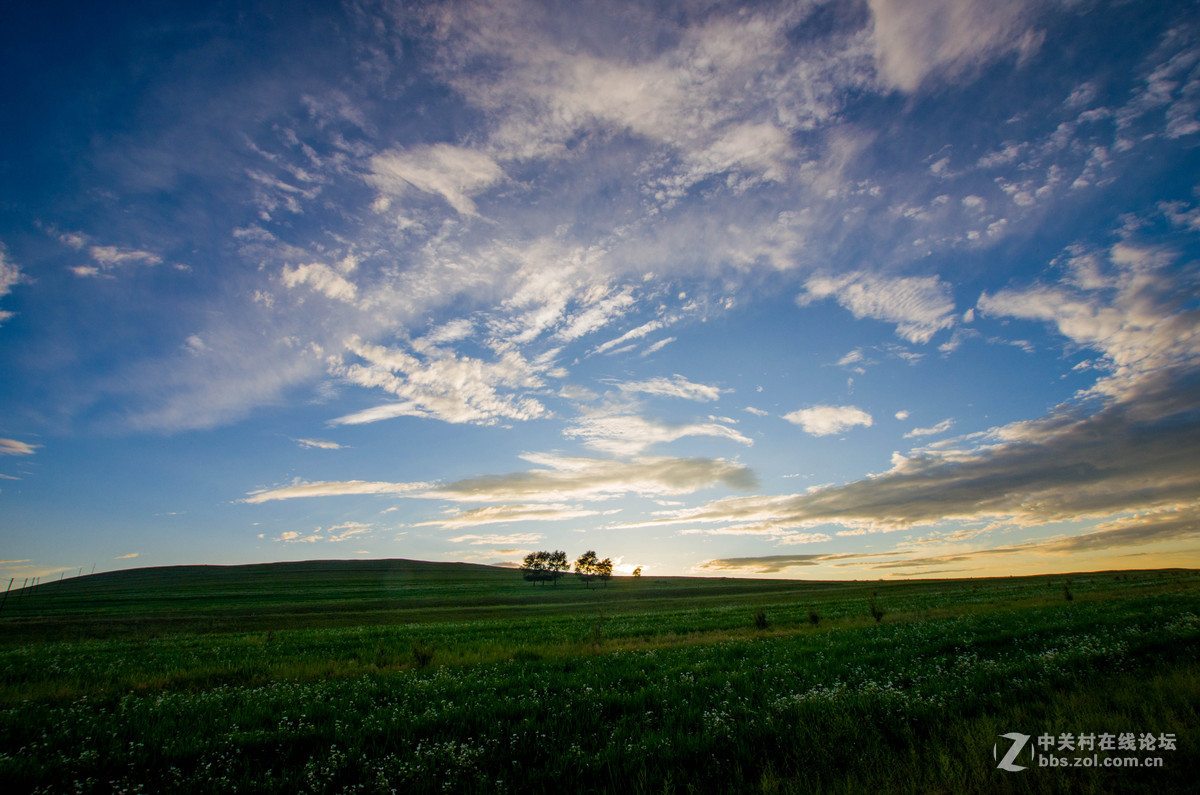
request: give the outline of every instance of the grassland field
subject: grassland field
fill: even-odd
[[[387,560],[151,568],[64,579],[9,593],[0,612],[0,778],[4,792],[297,793],[528,792],[1191,792],[1200,766],[1200,572],[1186,570],[1111,572],[992,579],[861,582],[620,576],[590,589],[574,578],[531,586],[516,571],[482,566]]]

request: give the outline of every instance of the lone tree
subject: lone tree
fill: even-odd
[[[634,577],[640,578],[642,574],[642,568],[643,567],[639,566],[633,570],[632,575]]]
[[[601,561],[593,550],[588,550],[575,561],[575,572],[590,589],[592,580],[598,577],[607,584],[607,580],[612,577],[612,561],[609,557]]]
[[[525,580],[535,583],[549,581],[556,585],[557,582],[570,568],[565,551],[536,551],[528,554],[524,559],[521,569]]]

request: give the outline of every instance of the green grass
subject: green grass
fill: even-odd
[[[1064,597],[1065,577],[861,583],[679,578],[618,578],[590,591],[574,580],[531,587],[514,571],[462,564],[374,561],[144,569],[50,583],[9,600],[0,616],[0,774],[9,792],[426,792],[540,792],[568,787],[586,792],[1096,792],[1188,789],[1200,764],[1200,576],[1190,570],[1069,575],[1072,600]],[[992,750],[1006,732],[1175,734],[1175,750],[1100,753],[1107,757],[1162,757],[1164,767],[997,770]],[[886,614],[878,625],[868,611],[872,596]]]

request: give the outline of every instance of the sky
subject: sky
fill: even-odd
[[[537,549],[613,558],[617,573],[846,579],[989,576],[1200,565],[1200,19],[1194,3],[1087,0],[817,0],[742,3],[513,0],[67,4],[53,1],[12,7],[0,43],[0,439],[0,576],[53,578],[128,567],[387,557],[510,565]]]

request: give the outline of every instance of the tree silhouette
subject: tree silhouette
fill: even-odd
[[[549,581],[556,585],[559,578],[570,569],[565,551],[538,551],[529,553],[524,559],[521,569],[525,580],[534,583]]]
[[[590,589],[592,580],[599,578],[607,585],[607,580],[611,578],[613,565],[611,558],[600,560],[594,550],[588,550],[575,561],[575,572]]]
[[[607,588],[607,583],[613,574],[613,563],[610,557],[596,563],[596,574]]]
[[[596,576],[596,567],[599,561],[594,550],[588,550],[575,561],[574,568],[575,574],[580,577],[590,589],[591,580]]]

